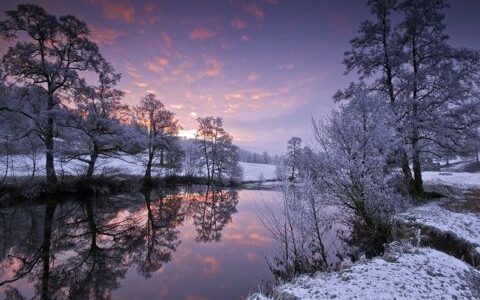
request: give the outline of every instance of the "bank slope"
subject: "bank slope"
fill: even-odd
[[[375,258],[369,261],[355,264],[350,268],[339,272],[319,273],[313,277],[303,276],[296,279],[292,282],[279,286],[276,290],[274,299],[478,299],[479,295],[480,272],[462,261],[438,251],[427,248],[412,248],[401,253],[388,255],[389,259]]]

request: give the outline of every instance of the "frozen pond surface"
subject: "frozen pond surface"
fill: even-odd
[[[257,216],[257,209],[266,203],[280,201],[281,194],[275,191],[221,190],[198,186],[173,190],[157,189],[149,192],[103,198],[63,199],[40,204],[33,203],[0,209],[0,298],[6,297],[6,293],[20,293],[26,298],[62,299],[71,298],[158,299],[244,299],[249,293],[258,292],[258,283],[273,280],[265,258],[272,245],[272,241]]]

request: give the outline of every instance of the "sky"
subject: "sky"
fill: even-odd
[[[182,134],[191,135],[196,127],[196,117],[210,115],[223,117],[225,128],[233,135],[235,143],[244,149],[281,154],[285,151],[287,140],[292,136],[300,136],[306,145],[312,142],[311,120],[325,117],[334,107],[332,96],[339,89],[345,88],[355,78],[355,74],[344,74],[343,53],[349,49],[349,40],[354,37],[361,22],[370,17],[364,0],[224,0],[191,0],[152,1],[148,0],[77,0],[73,1],[29,1],[44,7],[50,13],[57,15],[71,14],[87,22],[102,53],[123,76],[119,86],[126,93],[125,102],[133,106],[148,92],[154,92],[170,110],[175,112],[183,128]],[[447,15],[447,30],[454,45],[480,49],[480,35],[479,0],[452,0]],[[0,1],[0,11],[14,9],[20,1]]]

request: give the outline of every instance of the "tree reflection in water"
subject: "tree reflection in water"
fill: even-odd
[[[174,254],[181,243],[179,239],[180,227],[186,219],[192,218],[197,234],[195,241],[200,242],[220,241],[222,231],[235,212],[239,194],[234,190],[222,190],[217,188],[196,186],[187,188],[183,191],[161,189],[145,189],[140,195],[118,196],[107,198],[86,197],[74,200],[47,201],[43,204],[24,204],[0,209],[0,292],[3,288],[10,297],[31,293],[29,297],[45,299],[111,299],[111,292],[119,287],[129,268],[134,267],[143,277],[148,278],[174,258]]]
[[[196,238],[196,242],[209,242],[213,241],[218,242],[221,238],[221,233],[226,224],[230,222],[232,216],[236,211],[236,207],[238,203],[238,193],[234,190],[224,190],[208,186],[204,192],[205,193],[196,193],[191,202],[190,201],[191,214],[198,234]]]
[[[172,256],[180,242],[178,239],[179,231],[177,227],[181,225],[184,219],[183,203],[181,195],[173,194],[168,194],[163,190],[159,191],[145,190],[143,192],[145,209],[138,223],[138,232],[136,249],[132,251],[134,262],[137,264],[139,273],[146,278],[150,278],[152,273],[158,271],[163,265],[171,260]]]

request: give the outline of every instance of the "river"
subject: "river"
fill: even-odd
[[[259,285],[273,280],[265,258],[271,250],[273,242],[257,216],[258,209],[266,203],[271,206],[281,202],[281,193],[274,191],[223,189],[215,189],[203,186],[169,188],[158,188],[140,193],[125,194],[106,197],[80,197],[69,199],[48,199],[44,201],[18,204],[0,209],[0,295],[21,295],[26,298],[61,299],[111,298],[118,299],[243,299],[251,293],[259,291]]]

